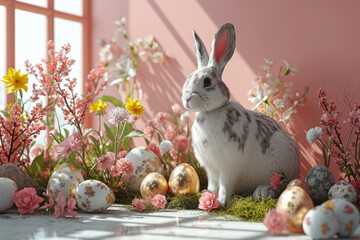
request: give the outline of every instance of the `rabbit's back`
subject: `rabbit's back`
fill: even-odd
[[[269,184],[269,179],[273,171],[283,171],[290,179],[298,177],[299,173],[299,155],[296,144],[292,137],[283,129],[281,125],[271,118],[258,112],[247,110],[236,102],[230,102],[222,107],[209,112],[201,112],[197,113],[192,132],[194,152],[198,160],[205,168],[209,168],[218,173],[219,176],[226,174],[229,179],[236,184],[234,185],[235,192],[253,192],[258,185]]]

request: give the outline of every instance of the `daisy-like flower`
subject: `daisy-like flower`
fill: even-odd
[[[95,112],[100,115],[105,113],[105,111],[108,106],[108,105],[103,102],[104,101],[100,99],[98,102],[95,102],[90,105],[90,112]]]
[[[308,142],[312,145],[314,143],[318,140],[319,140],[323,132],[322,128],[320,127],[317,127],[313,128],[309,130],[308,131],[306,135],[306,138]]]
[[[112,109],[111,109],[108,116],[108,120],[111,124],[116,126],[122,122],[128,120],[130,115],[128,110],[120,107],[116,107]]]
[[[21,74],[20,70],[16,71],[15,69],[10,67],[8,70],[7,75],[4,76],[2,81],[6,84],[5,88],[8,90],[6,92],[7,94],[15,92],[21,89],[24,89],[26,93],[28,89],[29,88],[25,85],[28,83],[28,74]]]
[[[138,99],[136,99],[132,100],[131,98],[127,98],[127,102],[125,106],[126,109],[132,114],[136,115],[140,117],[142,117],[142,113],[146,110],[145,109],[140,103]]]

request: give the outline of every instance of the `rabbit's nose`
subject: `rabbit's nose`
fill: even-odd
[[[191,93],[188,91],[186,91],[183,96],[183,99],[187,102],[189,102],[192,97]]]

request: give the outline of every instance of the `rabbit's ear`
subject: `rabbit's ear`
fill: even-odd
[[[198,69],[208,66],[209,56],[204,44],[195,31],[193,31],[194,44],[195,48],[196,56],[197,57]]]
[[[232,24],[228,23],[222,26],[216,33],[212,43],[212,50],[210,56],[210,60],[209,65],[216,66],[217,66],[220,71],[222,72],[225,66],[232,56],[234,52],[235,48],[235,32],[234,27]]]

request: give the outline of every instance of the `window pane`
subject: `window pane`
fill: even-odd
[[[47,0],[17,0],[17,1],[26,3],[39,6],[43,7],[47,7]]]
[[[55,10],[71,14],[82,16],[83,6],[82,4],[83,0],[55,0],[54,3],[54,8]]]
[[[1,54],[0,55],[0,79],[3,80],[2,79],[5,74],[5,35],[6,37],[5,32],[5,8],[4,6],[0,6],[0,53],[3,53]],[[6,105],[5,103],[6,98],[5,89],[5,84],[1,81],[0,82],[0,110],[3,110]]]
[[[77,22],[66,20],[59,18],[55,18],[54,23],[54,37],[55,49],[58,50],[65,44],[70,43],[71,46],[71,50],[68,55],[69,59],[74,59],[75,63],[72,67],[72,69],[68,77],[77,79],[77,84],[74,92],[81,96],[83,91],[82,84],[83,83],[82,78],[82,71],[83,67],[82,56],[83,51],[82,50],[82,34],[83,30],[82,28],[82,24]],[[62,111],[57,110],[57,114],[59,118],[60,126],[66,123],[61,112]],[[67,127],[68,131],[71,129]]]
[[[15,10],[15,68],[16,70],[20,69],[22,73],[26,73],[25,65],[25,61],[28,59],[33,65],[41,62],[42,59],[46,58],[46,41],[47,37],[46,32],[46,17],[43,15],[33,13],[20,10]],[[25,93],[24,91],[23,99],[24,101],[29,100],[32,95],[33,83],[39,83],[33,75],[29,75],[28,91]],[[37,144],[44,144],[45,131],[43,131],[37,139]],[[25,110],[29,112],[36,103],[29,101],[25,105]],[[43,98],[39,100],[41,100],[44,105],[46,100]]]

